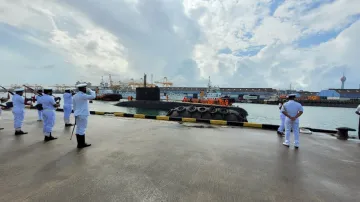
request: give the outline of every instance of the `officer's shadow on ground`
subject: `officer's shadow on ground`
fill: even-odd
[[[38,170],[34,175],[37,182],[35,183],[39,183],[47,182],[49,178],[53,178],[54,177],[54,173],[58,173],[60,172],[65,168],[73,167],[72,172],[72,173],[76,171],[77,170],[81,170],[81,168],[87,165],[86,158],[84,155],[79,154],[79,150],[75,148],[64,155],[63,155],[56,159],[48,163]],[[59,180],[67,179],[69,177],[67,176],[56,175],[58,176],[55,176],[60,178]]]
[[[44,142],[42,140],[41,142],[37,142],[26,147],[20,149],[16,149],[16,151],[11,151],[2,155],[0,158],[0,162],[5,163],[11,160],[11,161],[24,156],[24,154],[27,154],[32,152],[38,149],[40,149],[40,144],[41,146]],[[14,143],[17,144],[18,144],[20,140],[21,145],[23,142],[23,140],[21,136],[16,136],[15,140],[14,138]]]

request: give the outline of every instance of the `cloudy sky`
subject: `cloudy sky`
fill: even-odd
[[[166,76],[177,86],[205,86],[209,75],[213,84],[225,87],[270,87],[283,89],[291,86],[305,90],[316,90],[340,87],[340,78],[344,71],[347,78],[346,88],[359,88],[360,80],[360,62],[359,58],[360,38],[360,0],[102,0],[0,0],[0,41],[1,85],[25,83],[48,85],[53,84],[73,84],[78,80],[100,83],[101,76],[113,75],[113,80],[139,79],[145,73],[154,75],[154,80],[159,80]]]

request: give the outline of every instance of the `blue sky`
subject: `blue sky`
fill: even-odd
[[[297,89],[318,90],[340,86],[340,78],[344,69],[347,77],[346,88],[359,88],[360,63],[356,53],[360,43],[358,35],[360,31],[360,11],[356,0],[272,0],[245,0],[237,2],[226,0],[219,1],[181,0],[168,1],[164,0],[140,2],[133,0],[124,0],[108,1],[101,4],[94,0],[78,1],[65,0],[57,1],[33,0],[35,1],[1,1],[0,7],[0,39],[1,69],[7,73],[2,75],[2,85],[24,83],[48,85],[61,84],[73,84],[79,80],[98,83],[102,76],[112,75],[114,80],[128,81],[132,78],[139,79],[144,73],[153,74],[156,81],[166,76],[178,86],[205,86],[209,75],[214,84],[221,86],[287,88],[291,82]]]

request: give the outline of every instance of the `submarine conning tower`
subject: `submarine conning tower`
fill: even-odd
[[[144,74],[144,87],[137,87],[136,90],[136,100],[140,100],[145,101],[143,100],[154,101],[160,101],[160,89],[158,86],[152,87],[147,87],[146,82],[146,74]]]

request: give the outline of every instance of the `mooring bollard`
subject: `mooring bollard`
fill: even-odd
[[[345,127],[340,127],[335,129],[339,130],[337,132],[337,139],[342,140],[348,140],[349,136],[348,135],[348,131],[356,131],[356,130],[351,128]]]

